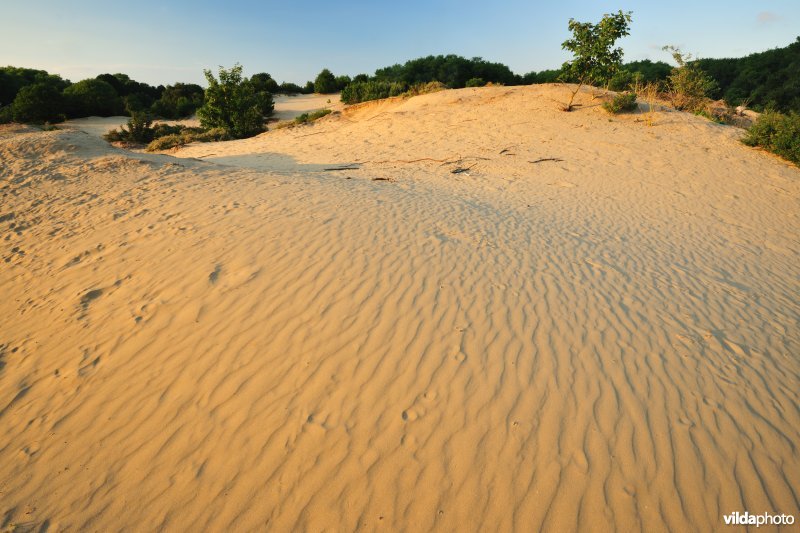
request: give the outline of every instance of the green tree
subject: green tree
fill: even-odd
[[[274,80],[270,74],[266,73],[258,73],[251,76],[250,80],[257,92],[267,92],[273,94],[278,92],[279,87],[278,83]]]
[[[329,94],[337,91],[337,82],[336,78],[331,71],[325,68],[317,76],[314,83],[314,91],[319,94]]]
[[[208,83],[208,87],[205,92],[205,103],[197,112],[202,126],[207,129],[216,128],[223,128],[227,134],[234,138],[243,138],[255,135],[265,130],[262,109],[258,94],[251,83],[242,77],[242,67],[238,63],[230,69],[219,68],[219,81],[210,70],[205,70],[204,74]]]
[[[629,28],[631,20],[631,12],[626,13],[621,10],[614,14],[605,14],[597,24],[582,22],[570,19],[568,26],[573,35],[571,39],[564,41],[562,48],[573,53],[574,57],[571,61],[564,63],[562,69],[569,78],[577,82],[577,88],[572,92],[570,100],[566,107],[565,111],[571,111],[574,98],[584,84],[607,85],[612,76],[621,68],[623,53],[622,48],[613,48],[616,41],[625,36],[629,35]]]
[[[69,114],[72,117],[101,116],[110,116],[122,114],[124,110],[124,103],[113,87],[105,81],[94,79],[86,79],[68,87],[63,91],[66,101]]]
[[[22,87],[17,93],[11,108],[13,120],[17,122],[30,123],[59,122],[64,120],[63,109],[63,96],[54,85],[49,83],[37,83]]]

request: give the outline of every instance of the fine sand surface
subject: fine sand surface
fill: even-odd
[[[723,513],[800,513],[800,169],[737,141],[742,131],[679,112],[659,112],[653,127],[639,114],[611,117],[584,93],[572,114],[556,110],[568,89],[556,86],[466,89],[356,106],[307,126],[271,131],[250,140],[190,146],[171,155],[129,153],[75,129],[46,132],[14,125],[0,132],[0,523],[58,531],[251,531],[707,531],[723,529]]]

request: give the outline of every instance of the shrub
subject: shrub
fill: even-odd
[[[144,144],[153,140],[155,136],[155,130],[152,126],[152,119],[150,115],[145,112],[138,111],[133,113],[132,117],[127,121],[128,130],[121,126],[119,130],[114,129],[104,135],[103,138],[110,142],[128,142]]]
[[[749,129],[742,142],[750,146],[760,146],[800,166],[800,114],[793,111],[787,115],[774,111],[767,111],[761,115]]]
[[[295,118],[295,124],[304,124],[312,122],[327,115],[331,113],[331,110],[327,109],[323,109],[310,113],[304,113],[299,116]]]
[[[183,135],[177,134],[171,134],[155,139],[147,145],[146,150],[150,152],[166,150],[172,148],[185,145],[189,142]]]
[[[613,114],[618,114],[622,112],[634,111],[638,108],[636,100],[636,94],[631,92],[629,92],[616,94],[611,101],[603,103],[603,108]]]
[[[353,104],[361,102],[391,97],[400,95],[408,89],[407,85],[403,83],[372,81],[365,82],[353,82],[343,89],[340,100],[346,104]]]
[[[486,82],[481,78],[470,78],[466,83],[466,87],[481,87],[486,85]]]
[[[66,88],[63,93],[67,101],[68,114],[72,117],[101,116],[110,116],[123,114],[124,108],[123,101],[110,84],[104,81],[96,79],[85,79]]]
[[[14,121],[29,123],[59,122],[64,120],[63,109],[63,97],[56,87],[47,83],[38,83],[20,88],[11,107],[11,114]]]
[[[326,68],[321,71],[316,78],[314,84],[314,92],[321,94],[329,94],[337,91],[337,82],[335,76]]]
[[[671,52],[674,59],[678,64],[672,71],[668,78],[670,98],[675,109],[697,112],[703,109],[707,101],[708,95],[717,88],[716,82],[702,70],[697,62],[693,61],[690,54],[683,54],[678,48],[667,46],[662,49]]]
[[[6,106],[0,107],[0,124],[4,124],[12,122],[13,120],[12,106],[8,105]]]
[[[256,93],[256,97],[257,105],[263,117],[268,117],[273,113],[274,109],[274,102],[271,92],[261,91]]]
[[[436,81],[414,84],[409,89],[402,93],[402,96],[410,97],[442,91],[447,89],[447,86],[443,83]]]
[[[612,76],[620,69],[623,53],[621,48],[612,48],[614,44],[619,38],[629,35],[629,27],[631,20],[631,12],[625,13],[621,10],[615,14],[605,14],[598,24],[582,23],[570,18],[568,26],[573,35],[571,39],[564,41],[562,48],[573,53],[574,57],[571,61],[564,63],[562,69],[567,76],[578,82],[577,88],[572,92],[570,100],[565,107],[565,111],[570,111],[576,94],[584,84],[607,85]]]
[[[233,138],[243,138],[255,135],[265,130],[262,109],[262,102],[250,82],[242,78],[242,66],[238,64],[227,70],[220,67],[218,81],[209,69],[204,71],[209,86],[205,94],[205,103],[197,112],[202,126],[207,129],[222,128]]]

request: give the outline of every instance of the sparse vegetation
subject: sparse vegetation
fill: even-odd
[[[637,109],[637,95],[632,92],[627,92],[623,93],[620,93],[614,96],[612,100],[603,103],[603,108],[612,114],[616,114],[633,111]]]
[[[636,94],[643,99],[647,106],[647,122],[649,126],[655,125],[656,101],[658,100],[660,92],[660,83],[653,81],[645,83],[637,83],[634,89]]]
[[[485,86],[487,82],[481,78],[470,78],[466,83],[466,87],[481,87]]]
[[[150,152],[166,150],[188,144],[192,142],[214,142],[230,140],[233,139],[224,128],[215,128],[208,130],[204,130],[201,128],[182,127],[178,133],[173,133],[158,137],[148,144],[146,150]]]
[[[743,140],[744,143],[750,146],[760,146],[800,166],[800,114],[793,111],[788,114],[783,114],[779,112],[770,110],[761,114],[757,120],[749,129]]]
[[[691,55],[682,53],[677,47],[667,46],[663,49],[671,53],[678,66],[673,69],[668,79],[668,93],[673,105],[676,109],[694,112],[702,111],[708,100],[708,96],[717,86],[716,82],[702,70],[697,62],[692,60]]]
[[[401,94],[401,96],[409,97],[432,93],[438,92],[449,88],[444,83],[436,81],[432,81],[430,82],[414,84]]]
[[[306,124],[317,120],[332,113],[332,111],[328,109],[323,109],[309,113],[304,113],[295,118],[294,122],[297,124]]]
[[[565,40],[561,47],[573,53],[574,57],[571,61],[565,63],[562,68],[568,79],[577,82],[577,87],[571,94],[570,100],[564,107],[564,111],[571,111],[575,97],[583,85],[592,84],[599,86],[607,86],[612,76],[618,72],[622,63],[623,52],[621,48],[612,48],[614,44],[619,38],[629,35],[629,27],[631,20],[631,12],[624,13],[621,9],[617,14],[605,14],[598,24],[579,22],[571,18],[568,26],[573,35],[571,39]]]

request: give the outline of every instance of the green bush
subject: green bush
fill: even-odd
[[[176,130],[161,129],[167,134],[162,136],[158,136],[148,144],[146,150],[150,152],[165,150],[188,144],[192,142],[214,142],[231,140],[232,138],[224,128],[214,128],[209,130],[180,126],[174,126],[171,128],[178,128],[178,132],[170,133],[165,132]]]
[[[664,50],[671,52],[674,59],[678,64],[672,71],[668,78],[670,96],[673,105],[676,109],[694,112],[703,111],[709,95],[717,88],[716,82],[702,70],[697,62],[692,60],[691,55],[682,53],[677,47],[664,47]]]
[[[127,142],[143,144],[150,143],[155,137],[155,130],[152,126],[152,118],[147,112],[135,111],[127,123],[128,129],[120,126],[119,130],[114,129],[104,135],[103,138],[110,142]]]
[[[295,118],[295,124],[304,124],[312,122],[327,115],[331,113],[331,110],[327,109],[323,109],[310,113],[304,113]]]
[[[4,124],[9,123],[13,121],[13,117],[12,106],[8,105],[6,106],[0,107],[0,124]]]
[[[171,134],[156,139],[149,143],[145,149],[149,152],[160,151],[188,144],[188,142],[184,136],[180,134]]]
[[[314,84],[314,92],[321,94],[328,94],[336,92],[338,88],[337,81],[331,71],[326,68],[321,71],[316,78]]]
[[[71,117],[104,116],[121,115],[124,111],[124,103],[113,87],[107,82],[96,79],[86,79],[67,87],[63,92],[66,99],[68,114]]]
[[[54,85],[46,83],[37,83],[23,87],[18,91],[11,107],[11,112],[14,122],[30,123],[59,122],[64,120],[64,107],[62,95]]]
[[[398,96],[405,92],[408,88],[407,84],[403,83],[375,81],[369,81],[365,82],[353,82],[343,89],[341,96],[341,101],[346,104],[353,104],[361,102]]]
[[[242,77],[242,66],[238,64],[227,70],[220,67],[218,81],[209,69],[204,71],[208,84],[208,88],[205,93],[205,104],[196,112],[204,129],[223,128],[232,138],[243,138],[252,136],[265,131],[262,107],[263,103],[250,82]]]
[[[622,112],[635,111],[638,107],[636,101],[636,94],[631,92],[629,92],[616,94],[611,101],[603,103],[603,108],[613,114],[618,114]]]
[[[481,78],[470,78],[466,83],[466,87],[482,87],[486,85],[486,82]]]
[[[163,91],[159,99],[152,104],[151,109],[152,113],[160,117],[168,119],[179,119],[188,117],[194,114],[198,108],[202,106],[204,102],[204,91],[199,85],[193,84],[175,83],[177,84],[167,86]]]
[[[749,129],[747,134],[742,142],[750,146],[760,146],[800,166],[800,114],[793,111],[786,115],[775,111],[768,111],[759,116],[757,120]]]
[[[414,84],[401,94],[403,96],[410,97],[442,91],[447,89],[447,86],[443,83],[436,81],[421,83]]]

